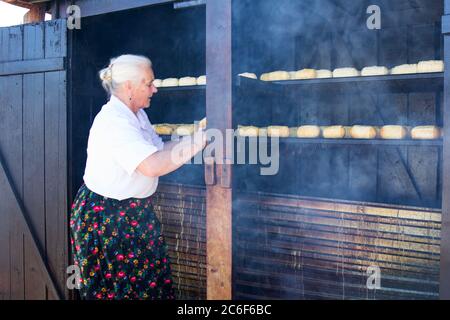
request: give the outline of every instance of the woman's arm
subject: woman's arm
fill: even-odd
[[[137,168],[138,171],[142,174],[149,177],[159,177],[171,173],[186,163],[205,147],[206,143],[206,135],[203,130],[199,130],[192,136],[183,137],[179,142],[172,141],[170,142],[166,142],[163,150],[157,152],[151,155],[141,162]]]

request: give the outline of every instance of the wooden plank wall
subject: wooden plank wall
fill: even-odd
[[[66,109],[66,71],[62,70],[0,77],[0,86],[2,93],[0,97],[0,127],[2,134],[0,138],[0,148],[7,167],[31,220],[32,224],[45,251],[51,269],[58,281],[59,288],[65,288],[67,262],[67,206]],[[31,250],[30,239],[24,236],[18,218],[12,214],[7,205],[1,201],[0,213],[5,219],[0,232],[2,256],[0,258],[1,263],[0,299],[52,299],[57,298],[49,295],[41,276],[41,271],[36,268],[35,255]],[[0,29],[0,62],[21,61],[66,57],[66,29],[64,21],[50,21],[44,23],[32,24]]]

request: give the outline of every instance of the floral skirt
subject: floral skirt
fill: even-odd
[[[72,206],[70,221],[71,246],[74,264],[78,267],[81,275],[80,284],[80,294],[82,299],[175,299],[167,250],[161,231],[160,222],[152,210],[151,197],[144,199],[138,199],[132,198],[121,201],[104,197],[93,192],[83,185],[79,190]]]

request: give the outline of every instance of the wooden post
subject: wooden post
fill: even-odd
[[[215,179],[209,178],[207,182],[207,300],[228,300],[232,298],[232,202],[231,175],[231,164],[221,164],[217,162],[226,160],[215,158],[217,166],[209,162],[205,165],[207,173],[215,172]],[[224,138],[226,128],[232,128],[232,71],[231,14],[232,0],[208,0],[206,8],[206,61],[208,82],[206,93],[206,108],[208,120],[208,127],[221,130]]]
[[[37,4],[32,6],[28,12],[24,15],[24,20],[23,18],[24,23],[28,23],[41,22],[45,20],[46,7],[45,4]]]
[[[450,99],[450,71],[448,67],[445,69],[444,86],[444,92],[443,121],[444,126],[443,149],[443,162],[442,166],[443,170],[442,177],[443,184],[442,189],[442,212],[441,235],[440,270],[440,299],[450,300],[450,111],[449,107]],[[446,66],[450,66],[450,0],[445,0],[445,14],[442,19],[442,32],[444,36],[444,58]]]

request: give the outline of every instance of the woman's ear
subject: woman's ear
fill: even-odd
[[[133,90],[133,86],[134,88],[132,81],[128,80],[125,83],[125,87],[127,91],[127,92],[131,93]]]

